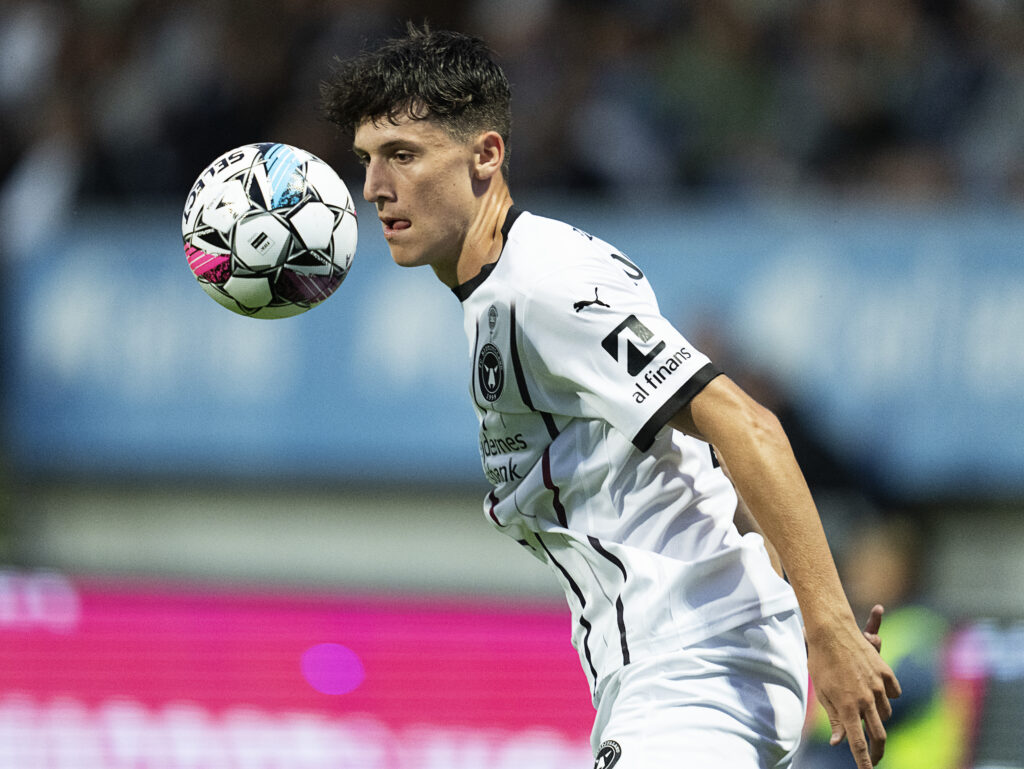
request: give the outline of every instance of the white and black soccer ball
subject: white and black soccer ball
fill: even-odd
[[[331,167],[310,153],[282,143],[261,143],[239,147],[219,157],[200,174],[189,193],[183,211],[182,232],[188,264],[203,290],[224,307],[242,315],[260,318],[281,318],[297,315],[321,303],[339,287],[351,267],[357,242],[357,222],[354,203],[346,186]]]

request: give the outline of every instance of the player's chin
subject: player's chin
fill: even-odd
[[[389,241],[388,244],[393,261],[399,266],[404,267],[417,267],[429,264],[429,260],[425,256],[419,249],[413,249],[405,245]]]
[[[400,266],[412,266],[411,255],[408,249],[388,239],[386,242],[390,253],[394,262]]]

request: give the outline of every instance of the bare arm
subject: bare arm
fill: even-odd
[[[774,545],[802,609],[808,646],[808,665],[818,695],[832,722],[834,745],[845,735],[860,769],[868,769],[882,757],[886,736],[882,721],[891,715],[890,697],[899,696],[899,685],[892,671],[858,628],[840,581],[816,508],[781,425],[771,412],[759,405],[724,375],[712,380],[671,422],[672,427],[711,443],[728,470],[739,495],[770,542]]]
[[[734,516],[734,524],[740,534],[756,533],[761,536],[773,567],[780,576],[785,576],[778,550],[765,534],[743,499],[737,491],[737,506]],[[725,462],[719,457],[720,464],[727,477],[732,481],[732,477]]]

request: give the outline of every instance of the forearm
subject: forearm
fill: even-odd
[[[750,511],[743,498],[737,490],[737,506],[734,516],[734,524],[740,534],[756,533],[762,537],[766,551],[774,569],[781,577],[785,575],[777,549],[758,523]],[[731,481],[731,476],[723,460],[722,467]]]
[[[782,428],[775,416],[747,396],[728,377],[720,376],[708,383],[671,421],[672,426],[711,443],[730,474],[739,496],[768,539],[776,548],[802,610],[808,647],[808,666],[819,699],[829,714],[835,744],[846,736],[859,769],[868,769],[882,757],[886,736],[882,721],[892,713],[889,697],[899,696],[899,684],[869,638],[857,626],[840,581],[814,502]],[[870,632],[876,634],[880,613],[875,618]]]
[[[819,628],[834,627],[836,622],[856,622],[840,581],[816,507],[783,430],[774,418],[761,414],[758,419],[758,425],[733,437],[727,447],[715,446],[727,465],[738,494],[769,542],[773,545],[800,604],[809,638],[813,638]]]
[[[776,549],[782,565],[798,597],[809,635],[836,622],[855,621],[840,582],[817,510],[783,429],[773,414],[753,401],[724,376],[708,384],[708,397],[695,399],[688,411],[677,416],[673,426],[712,443],[741,500],[766,538]]]

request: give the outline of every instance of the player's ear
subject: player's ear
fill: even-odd
[[[479,135],[474,144],[474,175],[481,180],[487,180],[500,172],[504,161],[505,149],[504,142],[499,133],[495,131],[486,131]]]

